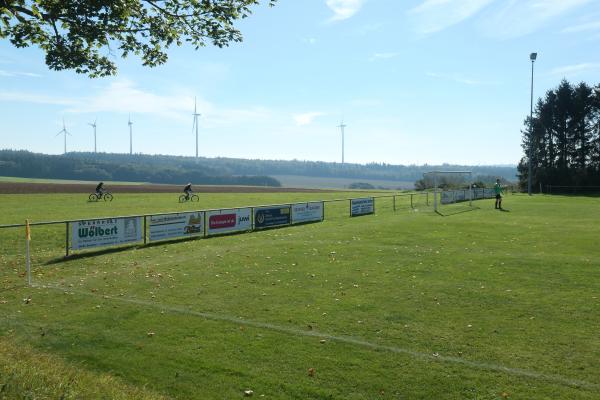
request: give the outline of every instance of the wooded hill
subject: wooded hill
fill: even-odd
[[[273,186],[280,186],[279,182],[269,175],[294,175],[299,176],[348,178],[360,180],[379,179],[413,182],[423,177],[423,173],[434,170],[472,170],[474,176],[496,176],[513,182],[516,178],[516,166],[495,166],[433,165],[409,166],[374,163],[366,164],[345,164],[314,161],[252,160],[248,159],[189,157],[158,155],[99,153],[69,153],[65,155],[47,155],[23,151],[1,150],[0,155],[0,175],[37,178],[93,180],[134,181],[158,183],[179,183],[192,182],[198,184],[223,184]]]

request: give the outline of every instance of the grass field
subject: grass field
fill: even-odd
[[[0,230],[0,398],[133,398],[226,399],[244,398],[245,389],[258,398],[287,399],[600,399],[600,255],[597,246],[600,212],[597,198],[513,195],[504,199],[509,212],[494,211],[492,199],[477,202],[478,210],[441,217],[419,202],[416,212],[405,205],[393,213],[390,200],[378,202],[376,215],[348,219],[347,203],[327,204],[325,222],[245,234],[133,247],[63,260],[64,226],[33,227],[32,242],[35,287],[24,287],[23,230]],[[120,195],[112,204],[86,203],[81,195],[0,195],[1,223],[21,223],[25,218],[48,220],[172,211],[194,207],[175,203],[172,195]],[[210,208],[346,197],[344,193],[212,194],[202,197],[201,207]]]

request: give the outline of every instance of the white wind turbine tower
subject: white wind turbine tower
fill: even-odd
[[[65,135],[64,136],[64,154],[68,153],[67,152],[67,135],[71,136],[71,135],[66,129],[64,118],[63,119],[63,129],[56,134],[55,137],[61,134]]]
[[[341,129],[342,145],[342,164],[344,164],[344,130],[347,125],[344,124],[343,119],[342,120],[339,126],[337,127]]]
[[[129,124],[130,141],[130,155],[132,155],[132,128],[133,122],[131,121],[131,117],[129,113],[128,126]]]
[[[95,123],[89,123],[87,124],[93,127],[94,135],[94,153],[97,153],[97,149],[96,132],[96,127],[97,117],[94,122]]]
[[[192,126],[193,131],[195,127],[196,143],[196,150],[195,155],[197,159],[198,157],[198,117],[202,115],[199,113],[197,113],[196,102],[196,98],[195,96],[194,103],[194,113],[192,114],[194,118],[193,123],[193,128]]]

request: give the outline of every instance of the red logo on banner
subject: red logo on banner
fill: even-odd
[[[213,215],[209,217],[209,229],[218,229],[234,227],[236,226],[236,214],[221,214],[219,215]]]

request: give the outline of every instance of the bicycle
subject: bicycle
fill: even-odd
[[[199,202],[199,197],[195,194],[188,195],[184,194],[183,194],[179,196],[179,202],[182,203],[189,201],[194,202]]]
[[[103,192],[99,194],[98,193],[94,193],[90,194],[88,198],[90,202],[94,201],[98,201],[102,199],[105,201],[109,202],[113,200],[113,195],[109,192]]]

